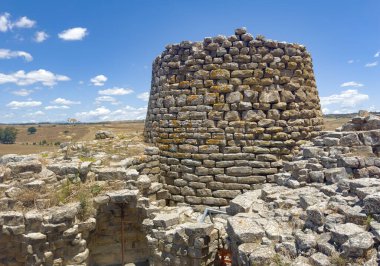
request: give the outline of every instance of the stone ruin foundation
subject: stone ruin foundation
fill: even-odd
[[[310,57],[303,46],[266,40],[259,37],[255,39],[242,28],[230,37],[205,38],[203,43],[182,42],[178,45],[169,45],[164,53],[156,59],[153,65],[152,87],[144,136],[157,147],[146,147],[144,154],[112,162],[107,166],[101,163],[82,162],[75,157],[70,161],[54,158],[45,166],[34,156],[7,155],[0,157],[0,266],[45,265],[53,266],[70,265],[139,265],[168,266],[175,265],[204,266],[219,265],[221,242],[229,250],[232,261],[228,265],[310,266],[351,265],[378,266],[380,256],[380,118],[364,111],[336,131],[321,131],[322,117]],[[94,177],[96,182],[114,181],[119,188],[93,197],[93,214],[87,219],[82,219],[80,203],[22,211],[16,208],[18,204],[17,192],[26,187],[33,187],[40,191],[60,188],[63,180],[75,176],[85,178]],[[218,210],[218,214],[201,218],[205,209]],[[106,144],[108,140],[101,137],[95,143]],[[115,135],[112,141],[120,144]]]
[[[162,175],[173,202],[184,202],[192,205],[223,206],[243,191],[257,188],[261,184],[274,181],[273,176],[283,168],[283,161],[289,161],[303,142],[318,135],[323,123],[318,94],[310,55],[302,45],[266,40],[260,37],[255,39],[244,28],[235,30],[235,34],[229,37],[221,36],[204,38],[203,42],[183,42],[166,46],[166,50],[154,60],[152,74],[152,84],[144,134],[147,141],[155,144],[160,150]]]

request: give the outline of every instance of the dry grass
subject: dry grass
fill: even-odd
[[[49,151],[53,152],[58,150],[59,146],[54,144],[65,142],[70,138],[73,142],[94,140],[96,131],[101,130],[108,130],[113,132],[122,138],[126,138],[127,139],[139,135],[138,142],[143,140],[142,136],[143,132],[144,124],[143,122],[114,122],[116,123],[94,124],[87,124],[67,125],[53,124],[33,125],[38,131],[34,134],[28,134],[27,129],[32,125],[11,125],[18,129],[18,136],[15,144],[6,145],[4,144],[0,144],[0,155],[8,154],[12,153],[17,154],[28,154],[39,153],[45,151]],[[39,143],[44,141],[45,140],[48,145],[39,145]],[[7,125],[1,125],[0,127],[4,127]]]
[[[336,128],[340,127],[345,123],[351,120],[351,118],[347,117],[339,118],[341,117],[336,118],[330,117],[325,117],[324,120],[324,130],[330,131],[334,131]]]

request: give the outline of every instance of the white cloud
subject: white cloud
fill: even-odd
[[[16,109],[28,107],[36,107],[41,105],[43,103],[39,101],[22,101],[24,102],[18,101],[11,101],[11,102],[6,105],[6,106],[11,108],[12,109]]]
[[[58,37],[63,40],[67,41],[71,41],[82,40],[88,33],[86,28],[78,27],[74,28],[72,28],[65,30],[58,34]]]
[[[94,77],[90,80],[93,85],[98,86],[103,86],[108,79],[105,75],[98,75]]]
[[[34,36],[34,41],[40,43],[46,40],[49,36],[46,32],[42,31],[37,31]]]
[[[33,91],[34,90],[23,89],[19,89],[21,90],[13,91],[12,94],[24,97],[27,96],[29,96]]]
[[[24,16],[22,17],[13,24],[11,24],[15,27],[22,28],[32,28],[34,25],[35,27],[36,21],[34,21],[25,16]]]
[[[102,95],[126,95],[132,93],[133,91],[132,89],[126,88],[113,87],[108,89],[98,91],[99,94]]]
[[[329,112],[331,111],[327,108],[322,108],[322,112],[325,114],[331,113]]]
[[[149,99],[149,93],[147,92],[143,92],[145,93],[142,93],[138,95],[137,94],[137,98],[143,100],[144,101],[148,101]]]
[[[380,57],[380,51],[379,51],[375,53],[374,57],[377,58],[375,57]]]
[[[102,117],[103,117],[111,113],[112,112],[108,109],[102,106],[102,107],[97,108],[94,110],[93,110],[86,112],[80,112],[75,114],[75,116],[82,120],[103,120]]]
[[[96,104],[100,104],[104,102],[108,102],[114,105],[120,104],[119,103],[114,97],[108,96],[100,96],[95,99],[96,103]]]
[[[51,102],[53,103],[61,105],[70,105],[79,104],[82,102],[78,101],[73,101],[62,98],[58,98],[53,101]]]
[[[61,109],[68,109],[71,107],[64,105],[59,105],[61,106],[54,105],[52,106],[47,106],[43,108],[46,110]]]
[[[22,57],[27,61],[29,62],[33,60],[33,57],[29,53],[22,51],[12,51],[8,49],[0,49],[0,59],[9,59],[13,58]]]
[[[24,70],[22,70],[9,74],[0,73],[0,84],[11,83],[16,84],[20,86],[30,85],[36,83],[40,83],[46,86],[53,86],[59,81],[67,81],[71,79],[67,76],[55,74],[49,71],[42,69],[38,70],[32,71],[26,73]]]
[[[358,83],[354,81],[349,81],[351,82],[346,82],[341,84],[340,86],[343,87],[363,87],[364,85],[360,83]]]
[[[351,90],[347,90],[343,91],[339,94],[336,94],[324,97],[320,97],[321,100],[322,110],[324,110],[324,113],[350,113],[355,112],[359,104],[369,100],[369,96],[365,94],[360,93],[355,88]]]
[[[350,59],[352,60],[348,60],[347,63],[350,64],[354,63],[354,60]]]
[[[374,67],[378,65],[378,63],[376,60],[375,62],[369,63],[366,64],[365,67]]]
[[[109,121],[132,120],[137,120],[144,119],[146,115],[147,107],[143,107],[137,108],[126,105],[125,107],[112,111],[104,107],[103,106],[91,111],[85,112],[75,113],[76,117],[82,121]]]
[[[11,28],[10,15],[9,13],[2,13],[4,14],[0,14],[0,32],[5,32],[9,30]]]
[[[28,117],[41,116],[45,115],[46,114],[42,111],[35,111],[37,112],[28,113],[22,116],[24,117]]]

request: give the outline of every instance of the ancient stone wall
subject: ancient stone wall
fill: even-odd
[[[168,45],[165,50],[153,63],[151,91],[145,128],[146,141],[154,143],[160,148],[162,174],[173,201],[184,202],[194,205],[227,205],[229,200],[244,191],[251,189],[264,182],[273,182],[273,177],[282,167],[282,160],[289,160],[303,142],[317,135],[321,129],[323,121],[310,55],[302,45],[266,40],[260,37],[254,38],[243,28],[237,29],[231,37],[219,36],[212,38],[205,38],[203,42],[194,42],[184,41],[179,44]]]

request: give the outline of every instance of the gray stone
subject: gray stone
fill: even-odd
[[[332,234],[332,241],[340,245],[344,244],[347,240],[356,235],[364,233],[365,231],[364,229],[357,225],[352,223],[346,223],[344,224],[337,224],[333,226],[330,230]]]
[[[230,201],[230,205],[227,211],[230,215],[235,215],[235,214],[243,212],[244,213],[248,212],[251,208],[254,201],[258,199],[260,196],[261,192],[260,190],[256,190],[254,191],[250,191],[236,197],[234,199]]]
[[[372,247],[374,243],[372,234],[368,232],[363,232],[361,233],[355,234],[350,236],[346,242],[342,245],[343,252],[346,256],[351,257],[362,257],[364,253],[370,249]]]
[[[347,178],[347,173],[344,167],[340,167],[342,168],[337,168],[325,169],[324,171],[324,175],[328,184],[332,184],[337,183],[341,180]]]
[[[322,253],[318,252],[319,253],[314,253],[310,258],[312,265],[317,266],[328,266],[333,265],[330,262],[330,261],[329,257]]]
[[[363,201],[364,205],[364,210],[369,214],[379,214],[380,212],[380,192],[376,192],[376,193],[369,195],[366,197],[365,197]]]
[[[256,241],[264,237],[265,233],[262,227],[255,222],[252,218],[234,216],[227,219],[227,232],[233,241],[240,243],[247,243]]]

